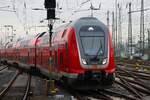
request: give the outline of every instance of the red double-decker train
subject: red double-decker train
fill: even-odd
[[[115,77],[114,75],[116,67],[115,68],[114,57],[114,52],[112,42],[111,33],[110,33],[108,28],[101,22],[97,19],[92,17],[84,17],[77,20],[66,25],[64,25],[54,30],[53,33],[51,41],[51,46],[49,46],[49,36],[48,32],[44,32],[34,37],[29,39],[25,39],[21,40],[15,44],[12,45],[0,50],[0,55],[1,59],[5,60],[10,61],[16,64],[25,64],[34,67],[40,71],[37,71],[52,79],[61,80],[62,80],[68,83],[81,85],[83,82],[84,86],[86,84],[92,84],[104,85],[109,86],[107,85],[112,85],[113,82]]]

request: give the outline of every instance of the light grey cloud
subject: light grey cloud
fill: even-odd
[[[25,34],[24,28],[23,26],[27,25],[30,30],[30,34],[35,34],[33,33],[38,32],[45,30],[47,28],[37,28],[35,32],[35,30],[34,26],[43,25],[47,25],[47,21],[43,22],[45,23],[41,23],[39,22],[45,18],[46,18],[46,11],[42,10],[36,11],[32,10],[32,8],[44,8],[44,0],[0,0],[0,7],[5,6],[10,6],[10,7],[6,9],[11,10],[13,10],[15,7],[16,13],[12,12],[5,12],[0,11],[0,25],[2,26],[8,24],[13,24],[16,30],[16,33],[22,35],[24,32]],[[90,16],[91,14],[90,10],[88,11],[80,11],[80,10],[90,9],[90,2],[85,2],[89,0],[57,0],[57,3],[59,6],[60,7],[56,9],[63,8],[59,11],[61,11],[61,13],[55,12],[57,13],[57,17],[60,18],[61,21],[57,21],[57,23],[55,23],[60,25],[60,22],[64,20],[67,22],[73,19],[75,20],[76,19],[80,17],[86,16]],[[94,12],[94,16],[96,17],[103,22],[106,23],[106,12],[109,10],[111,12],[115,10],[115,0],[91,0],[93,6],[97,8],[101,2],[101,9],[97,11],[92,11]],[[127,11],[128,13],[128,8],[126,8],[127,3],[131,1],[132,1],[132,10],[136,10],[140,9],[140,4],[141,0],[117,0],[120,4],[122,8],[122,26],[123,36],[124,34],[127,39],[127,32],[128,20],[128,16]],[[135,13],[132,15],[133,19],[133,33],[135,36],[138,32],[139,34],[140,13]],[[149,22],[150,11],[146,11],[145,14],[145,28],[148,28],[149,26],[150,20]],[[149,0],[144,0],[145,8],[150,8],[150,4]],[[110,24],[111,22],[111,17],[112,15],[110,13]],[[73,13],[75,11],[79,11],[80,12]],[[80,5],[83,4],[82,6]]]

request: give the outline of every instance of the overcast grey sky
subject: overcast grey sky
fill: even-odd
[[[44,8],[44,0],[0,0],[0,10],[14,10],[17,12],[0,11],[0,26],[9,25],[13,25],[15,30],[17,30],[14,32],[18,35],[21,35],[25,33],[24,28],[24,27],[27,23],[28,28],[30,28],[29,33],[30,34],[35,34],[35,32],[40,32],[44,30],[46,30],[46,28],[40,28],[40,27],[35,29],[34,25],[35,26],[47,25],[47,21],[44,21],[44,23],[40,23],[40,21],[46,18],[46,11],[43,10],[39,11],[35,11],[31,9],[34,8]],[[69,21],[84,16],[88,16],[91,14],[90,11],[83,11],[75,13],[73,13],[75,10],[78,11],[82,10],[87,9],[90,7],[90,2],[86,3],[82,6],[80,5],[84,2],[88,0],[57,0],[58,6],[62,8],[61,13],[58,13],[57,11],[57,17],[60,18],[61,21],[58,21],[55,23],[59,26],[62,20],[63,21]],[[92,3],[94,7],[98,7],[101,2],[101,9],[97,11],[94,11],[94,16],[106,24],[106,13],[108,9],[111,12],[115,10],[115,0],[91,0]],[[127,11],[128,13],[128,8],[126,8],[127,3],[131,1],[132,1],[132,10],[136,10],[140,9],[140,4],[141,0],[118,0],[122,8],[122,28],[123,34],[125,38],[123,39],[126,40],[127,38],[127,30],[128,20],[128,16]],[[140,13],[135,13],[131,16],[133,16],[133,33],[136,38],[137,38],[138,34],[136,33],[139,33]],[[150,10],[145,12],[145,28],[149,28],[150,19]],[[146,8],[150,8],[150,4],[149,0],[144,0],[145,9]],[[0,33],[1,31],[1,35],[5,33],[5,28],[1,27],[0,28],[1,28]],[[112,16],[110,14],[110,25],[111,23],[111,18]],[[11,6],[9,7],[3,8],[1,8],[5,6]]]

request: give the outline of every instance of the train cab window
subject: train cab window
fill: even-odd
[[[107,49],[108,51],[107,44],[107,37],[106,39],[107,35],[105,33],[104,29],[102,27],[94,25],[87,25],[89,26],[84,26],[80,28],[79,33],[78,42],[79,40],[79,47],[80,53],[82,58],[87,60],[87,64],[101,64],[101,62],[100,62],[102,59],[107,57]]]
[[[91,56],[95,55],[99,55],[103,53],[104,49],[104,34],[101,29],[97,26],[84,26],[86,27],[82,27],[80,31],[80,35],[81,43],[83,50],[86,56],[87,55],[93,55]]]
[[[62,37],[64,37],[67,31],[67,29],[65,29],[62,34]]]

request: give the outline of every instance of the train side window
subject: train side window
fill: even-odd
[[[65,29],[62,34],[62,37],[64,37],[66,33],[67,29]]]

